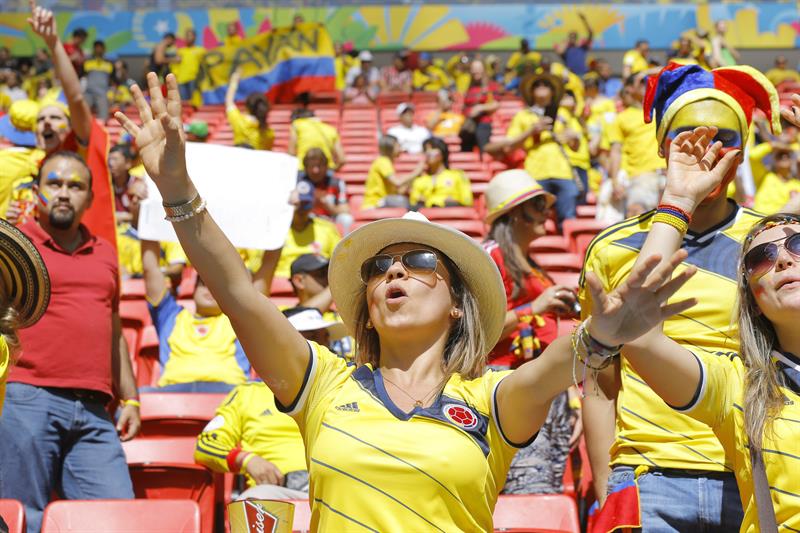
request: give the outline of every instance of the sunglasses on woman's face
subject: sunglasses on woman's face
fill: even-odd
[[[762,276],[771,270],[775,265],[777,261],[780,249],[782,247],[793,256],[800,259],[800,231],[788,237],[779,239],[775,241],[761,244],[754,247],[745,254],[744,259],[744,268],[749,278],[757,278]]]
[[[406,270],[410,272],[427,273],[433,273],[436,269],[439,260],[435,252],[428,250],[421,250],[413,250],[399,254],[394,255],[386,254],[380,254],[372,257],[363,262],[361,268],[361,279],[365,284],[376,277],[385,275],[398,258]]]

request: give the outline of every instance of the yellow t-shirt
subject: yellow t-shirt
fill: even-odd
[[[470,206],[474,203],[469,179],[463,171],[454,169],[444,169],[435,176],[424,174],[413,181],[409,195],[411,206],[420,204],[426,207],[444,207],[448,200],[454,201],[463,206]]]
[[[117,228],[117,239],[118,257],[121,275],[128,277],[138,277],[143,275],[143,269],[141,255],[141,242],[136,229],[127,223],[118,223]],[[178,242],[162,241],[160,245],[161,251],[160,266],[164,267],[176,264],[188,264],[188,258]]]
[[[506,68],[509,70],[514,70],[523,63],[531,63],[537,65],[541,64],[541,53],[534,51],[530,51],[524,54],[520,51],[515,51],[510,56],[506,64]]]
[[[526,171],[536,180],[551,179],[573,179],[572,167],[562,146],[557,143],[550,132],[542,132],[537,139],[530,135],[524,142],[523,147],[527,153],[524,165]],[[510,138],[520,134],[539,121],[540,117],[528,109],[523,109],[515,114],[507,130],[506,137]],[[553,129],[557,135],[564,130],[564,124],[560,121],[556,121]]]
[[[251,452],[274,464],[282,474],[306,470],[305,449],[299,430],[295,421],[277,409],[272,391],[262,382],[252,382],[238,386],[231,391],[216,411],[216,415],[197,438],[197,446],[195,450],[195,461],[221,473],[229,471],[226,456],[239,445],[244,452]],[[255,486],[255,481],[247,474],[247,486]]]
[[[560,108],[558,112],[559,120],[564,122],[564,126],[579,135],[579,144],[575,151],[565,143],[563,146],[569,161],[572,166],[586,170],[590,169],[590,156],[587,136],[584,128],[580,122],[574,115],[564,108]]]
[[[448,87],[452,84],[452,80],[442,68],[434,65],[431,65],[424,70],[414,69],[412,76],[412,84],[414,89],[424,91],[434,92]]]
[[[451,376],[441,396],[429,407],[416,409],[409,414],[401,412],[386,394],[381,373],[368,365],[358,367],[311,342],[312,349],[307,377],[295,401],[285,409],[297,422],[304,439],[311,482],[309,497],[312,507],[311,530],[316,531],[492,531],[492,512],[516,449],[505,440],[497,423],[494,393],[496,386],[509,373],[489,371],[475,380],[463,380],[457,375]]]
[[[628,107],[617,115],[616,119],[611,124],[608,133],[608,139],[611,144],[620,143],[622,150],[622,167],[630,178],[634,178],[639,175],[666,168],[666,161],[659,156],[655,122],[645,123],[642,109],[638,107]]]
[[[466,117],[459,113],[449,112],[444,112],[439,114],[439,120],[432,132],[434,136],[442,137],[458,135]],[[426,120],[429,120],[438,113],[434,111],[429,114]]]
[[[698,305],[664,321],[664,334],[696,352],[725,355],[739,351],[737,324],[732,314],[736,306],[737,288],[737,261],[741,243],[749,230],[763,215],[738,206],[731,216],[714,229],[704,234],[687,233],[682,245],[690,254],[676,273],[693,264],[699,270],[672,299],[677,301],[690,297],[698,298]],[[610,451],[612,465],[644,465],[653,467],[715,471],[732,471],[732,454],[726,453],[708,426],[672,410],[643,382],[623,356],[621,373],[622,385],[617,402],[616,437]],[[606,291],[613,290],[627,277],[651,228],[654,210],[640,216],[623,221],[600,233],[589,246],[580,283],[579,297],[584,319],[591,311],[591,296],[585,284],[585,274],[591,270],[599,277]]]
[[[630,67],[632,74],[647,70],[649,67],[649,63],[637,49],[633,49],[626,52],[623,57],[623,65]]]
[[[341,239],[336,225],[332,222],[323,218],[312,217],[310,222],[301,232],[290,229],[283,247],[274,276],[285,278],[290,278],[290,269],[292,262],[301,255],[310,253],[322,255],[327,258],[331,257],[334,249]]]
[[[796,70],[773,68],[765,72],[765,75],[772,84],[776,86],[783,82],[789,81],[794,82],[800,82],[800,74]]]
[[[227,119],[233,131],[233,139],[235,145],[246,144],[250,146],[254,149],[263,150],[271,150],[273,145],[275,134],[273,129],[268,126],[264,129],[261,129],[256,118],[248,114],[242,113],[235,105],[230,107],[226,111]]]
[[[12,147],[0,150],[0,215],[5,216],[7,210],[15,189],[24,182],[29,182],[38,174],[39,162],[44,158],[45,152],[36,148]]]
[[[698,399],[681,412],[711,427],[726,453],[731,459],[745,513],[740,532],[759,533],[760,529],[755,499],[749,444],[744,424],[744,389],[746,369],[742,360],[737,354],[720,358],[705,354],[698,354],[703,367],[703,378]],[[780,388],[786,401],[772,427],[773,433],[767,432],[762,441],[762,455],[777,523],[779,531],[800,531],[800,488],[795,486],[798,482],[797,472],[800,465],[800,399],[797,386],[787,377],[786,381],[789,386]],[[782,354],[774,354],[773,362],[781,372],[797,375],[800,366],[798,362]]]
[[[782,207],[795,195],[800,193],[800,180],[793,178],[786,180],[772,172],[767,173],[755,194],[755,202],[754,209],[768,215],[780,212]]]
[[[372,164],[368,173],[365,185],[365,196],[361,208],[364,209],[379,207],[381,201],[385,196],[398,194],[396,187],[390,182],[388,178],[396,173],[392,160],[385,156],[379,156]]]
[[[0,415],[2,415],[6,388],[6,384],[10,367],[10,352],[4,336],[0,335]]]
[[[335,164],[332,154],[333,149],[336,143],[339,139],[339,133],[334,127],[326,123],[315,117],[308,117],[294,120],[291,126],[295,132],[296,138],[296,155],[300,168],[304,169],[303,162],[306,152],[312,148],[319,148],[324,152],[328,160],[330,168],[334,168]]]
[[[175,54],[182,60],[178,63],[174,63],[170,65],[170,69],[174,73],[179,84],[187,83],[197,79],[200,69],[201,62],[206,52],[205,48],[198,46],[178,48]]]

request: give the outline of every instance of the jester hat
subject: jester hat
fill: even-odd
[[[711,99],[719,101],[734,111],[739,120],[739,129],[743,144],[747,139],[754,109],[759,109],[766,114],[774,134],[781,131],[780,121],[779,98],[775,87],[760,71],[745,65],[717,68],[709,71],[697,65],[682,65],[671,62],[656,75],[647,77],[647,86],[643,105],[645,122],[650,123],[655,115],[658,144],[662,145],[673,119],[678,111],[687,105],[704,100]]]

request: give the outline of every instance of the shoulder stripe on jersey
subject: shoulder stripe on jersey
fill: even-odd
[[[362,484],[387,497],[403,507],[442,533],[447,533],[442,529],[413,509],[395,497],[383,490],[353,475],[333,466],[318,460],[312,457],[311,462],[336,472]]]
[[[318,497],[314,499],[315,504],[320,504],[324,506],[329,510],[334,513],[364,528],[369,531],[376,533],[381,533],[376,529],[374,529],[357,520],[334,508],[326,502]]]
[[[230,450],[211,442],[210,441],[210,437],[208,433],[201,433],[198,438],[198,447],[202,446],[211,450],[215,450],[227,454]]]
[[[316,350],[312,349],[312,345],[309,341],[308,345],[309,353],[309,362],[300,389],[292,403],[288,406],[283,406],[277,397],[275,397],[275,402],[277,410],[288,415],[294,415],[302,409],[311,387],[311,382],[315,377],[315,373],[317,365],[317,355]]]
[[[338,432],[354,440],[370,447],[404,464],[405,464],[429,478],[440,486],[458,502],[459,504],[464,505],[460,498],[444,485],[443,483],[412,463],[389,452],[352,434],[341,429],[333,426],[323,421],[322,426]]]
[[[583,287],[586,269],[586,264],[594,249],[601,241],[605,241],[612,235],[620,231],[640,224],[644,222],[655,214],[655,209],[642,214],[632,219],[625,220],[609,227],[598,234],[590,243],[586,250],[584,258],[584,266],[581,271],[579,281],[579,286]]]
[[[538,435],[540,431],[536,431],[528,441],[518,444],[511,441],[505,434],[502,428],[499,415],[496,395],[500,384],[506,378],[503,378],[495,384],[494,388],[491,395],[491,407],[492,417],[494,420],[495,424],[502,439],[511,447],[521,449],[531,445]]]
[[[221,454],[215,453],[208,449],[203,448],[199,441],[196,446],[196,451],[206,455],[212,456],[223,460],[227,460],[227,454]]]

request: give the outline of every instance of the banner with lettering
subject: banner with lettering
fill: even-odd
[[[217,47],[206,53],[203,62],[203,75],[199,84],[204,104],[224,104],[228,81],[237,68],[241,69],[241,78],[236,97],[240,101],[253,92],[264,92],[272,102],[292,102],[297,94],[310,91],[319,92],[335,90],[335,76],[333,43],[327,30],[321,23],[303,23],[290,27],[279,28],[242,40],[238,45]]]

